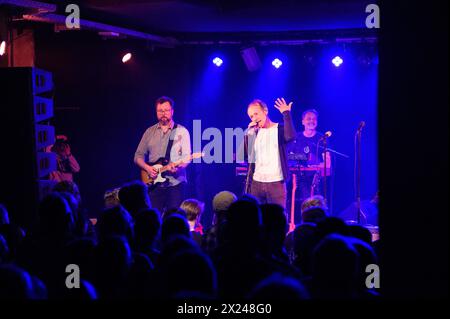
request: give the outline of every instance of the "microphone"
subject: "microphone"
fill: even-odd
[[[358,132],[359,130],[360,132],[365,125],[365,121],[361,121],[359,124],[358,128]]]
[[[260,129],[258,124],[255,124],[257,125],[253,127],[255,135],[256,137],[258,135],[259,129]]]
[[[318,140],[324,140],[328,138],[332,135],[332,132],[330,131],[325,132],[324,135]]]
[[[254,133],[257,134],[259,130],[259,121],[257,122],[251,122],[248,127],[249,129],[253,128]]]

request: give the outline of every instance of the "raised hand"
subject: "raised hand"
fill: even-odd
[[[286,102],[284,99],[285,98],[278,98],[276,99],[274,107],[276,108],[282,113],[286,111],[291,111],[291,109],[293,102],[290,102],[288,105]]]

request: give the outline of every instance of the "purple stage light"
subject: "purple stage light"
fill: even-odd
[[[277,58],[273,60],[272,63],[273,66],[278,69],[282,64],[282,61]]]
[[[212,62],[218,67],[220,67],[222,65],[223,61],[221,58],[217,57],[215,57]]]
[[[337,67],[339,67],[343,62],[342,58],[338,56],[337,56],[333,58],[332,63]]]

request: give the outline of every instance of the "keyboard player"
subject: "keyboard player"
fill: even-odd
[[[292,172],[297,174],[297,190],[296,197],[300,202],[313,195],[323,195],[323,185],[322,185],[324,169],[324,159],[326,155],[327,169],[327,177],[331,169],[331,157],[329,153],[324,154],[322,139],[325,135],[317,131],[318,119],[318,112],[312,108],[302,113],[302,123],[304,130],[298,133],[296,139],[289,145],[287,150],[288,154],[288,163]],[[330,145],[327,140],[327,147]]]

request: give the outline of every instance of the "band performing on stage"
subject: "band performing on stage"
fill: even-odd
[[[162,306],[170,298],[171,314],[258,313],[274,313],[289,300],[375,300],[414,290],[414,284],[439,279],[438,272],[418,272],[416,246],[426,253],[425,259],[437,268],[442,249],[436,246],[447,231],[439,228],[444,211],[433,207],[446,189],[420,180],[424,177],[440,176],[432,160],[448,163],[441,138],[436,138],[438,147],[430,147],[423,127],[444,130],[448,125],[435,125],[438,94],[449,82],[430,73],[444,71],[429,55],[448,57],[443,34],[446,16],[419,23],[434,11],[446,12],[442,5],[407,6],[395,13],[390,1],[367,3],[361,0],[267,1],[111,0],[66,1],[46,0],[0,0],[0,141],[3,151],[0,161],[0,299],[145,300],[144,315],[156,316],[150,301]],[[431,69],[423,85],[417,72]],[[194,312],[210,302],[216,304],[206,312]],[[415,230],[432,234],[413,240]],[[401,21],[400,28],[387,32],[395,20]],[[417,166],[410,161],[415,157],[428,165]],[[431,42],[441,43],[441,49],[430,50]],[[417,296],[433,293],[432,289],[423,289]],[[421,245],[424,238],[431,239],[428,246]],[[390,50],[400,43],[403,51]],[[415,209],[406,208],[409,199]],[[411,153],[422,147],[419,156]],[[409,276],[401,277],[406,268]]]
[[[297,132],[291,114],[293,102],[287,103],[284,98],[277,98],[273,105],[282,115],[283,123],[273,122],[269,116],[269,108],[263,100],[256,99],[248,104],[247,115],[251,121],[245,131],[244,139],[238,151],[238,157],[245,159],[236,169],[236,176],[245,176],[245,182],[242,193],[254,196],[261,204],[272,203],[282,206],[291,216],[295,216],[296,222],[300,220],[300,206],[304,201],[317,195],[322,196],[325,208],[331,197],[326,177],[330,177],[333,165],[329,150],[325,152],[325,147],[330,147],[326,140],[332,135],[329,131],[324,134],[317,131],[319,113],[314,109],[306,109],[301,116],[302,130]],[[190,133],[183,125],[173,122],[174,102],[170,97],[162,96],[154,103],[158,122],[146,130],[137,148],[134,159],[135,164],[141,169],[141,181],[147,184],[152,205],[162,212],[177,209],[185,196],[188,183],[186,169],[192,159],[202,157],[204,153],[191,153]],[[295,187],[291,182],[295,179]]]

